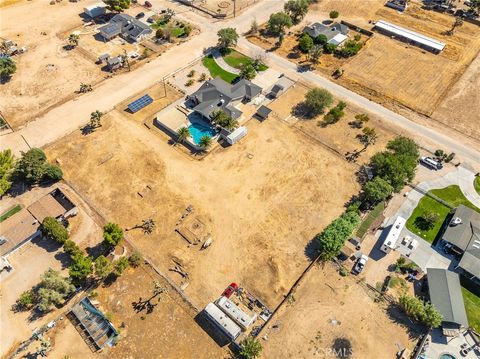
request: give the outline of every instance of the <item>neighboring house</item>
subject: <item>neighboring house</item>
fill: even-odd
[[[107,59],[106,60],[107,66],[110,71],[115,71],[120,68],[123,67],[124,62],[124,58],[121,56],[118,56],[114,57],[110,57]]]
[[[22,209],[17,213],[0,223],[0,254],[2,257],[12,253],[26,243],[40,234],[39,227],[39,223],[31,213],[26,209]]]
[[[241,118],[242,112],[235,106],[241,102],[249,102],[261,93],[262,88],[247,80],[243,79],[234,84],[230,84],[219,78],[215,78],[204,83],[198,90],[188,97],[194,104],[193,110],[201,115],[210,121],[212,113],[218,110],[223,110],[226,114],[234,119]]]
[[[466,276],[480,280],[480,214],[472,209],[461,204],[456,210],[448,226],[442,236],[442,240],[452,244],[451,250],[462,257],[457,267],[462,269]]]
[[[77,214],[77,208],[69,198],[57,187],[51,192],[38,200],[25,209],[23,209],[1,223],[0,228],[0,255],[6,257],[37,236],[41,234],[40,229],[40,225],[45,217],[52,217],[61,220],[73,216]]]
[[[129,15],[125,14],[116,14],[109,22],[109,23],[103,26],[98,29],[101,36],[107,41],[112,39],[119,35],[125,39],[132,42],[137,42],[142,40],[152,33],[152,29],[146,24],[140,21]]]
[[[349,31],[348,27],[342,24],[335,22],[328,26],[317,22],[307,26],[303,29],[303,33],[307,33],[309,35],[313,38],[323,35],[327,38],[327,43],[332,44],[338,46],[346,40]]]
[[[390,0],[385,3],[386,8],[387,7],[389,7],[402,12],[405,11],[408,6],[408,0]]]
[[[444,336],[457,336],[462,328],[468,328],[468,322],[463,299],[459,277],[457,273],[443,269],[431,268],[427,268],[427,275],[430,299],[435,308],[439,311],[443,318],[442,323],[442,328]]]

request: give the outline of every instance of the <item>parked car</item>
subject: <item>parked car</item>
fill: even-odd
[[[145,1],[144,6],[148,8],[152,8],[152,4],[148,1]]]
[[[227,298],[230,298],[233,293],[238,289],[238,285],[236,283],[232,282],[224,291],[221,295]]]
[[[136,19],[140,19],[144,17],[145,15],[145,13],[143,12],[138,13],[135,17]]]
[[[354,274],[358,274],[362,272],[368,260],[368,256],[362,254],[356,263],[352,270],[352,271]]]
[[[435,170],[439,170],[443,168],[443,165],[439,162],[435,160],[430,157],[427,157],[423,156],[422,158],[421,156],[420,162],[424,165]]]
[[[155,19],[154,16],[150,16],[147,20],[148,23],[155,23]]]

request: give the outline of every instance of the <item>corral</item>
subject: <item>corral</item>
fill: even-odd
[[[303,282],[292,295],[292,299],[273,317],[268,326],[261,334],[264,347],[264,356],[268,358],[295,358],[314,357],[363,358],[378,357],[379,353],[384,357],[396,357],[397,352],[403,348],[413,349],[416,337],[421,333],[401,322],[403,315],[399,309],[384,302],[375,302],[376,295],[363,284],[357,282],[351,277],[341,277],[332,264],[326,264],[323,268],[315,267],[304,277]]]

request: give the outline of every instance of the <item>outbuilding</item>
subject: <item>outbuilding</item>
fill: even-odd
[[[268,118],[269,114],[273,111],[271,109],[263,105],[259,107],[256,113],[256,114],[262,121]]]
[[[247,135],[248,131],[247,127],[243,126],[240,127],[236,129],[227,136],[226,137],[226,141],[231,145],[233,145],[234,144]]]
[[[102,2],[101,2],[88,6],[84,8],[84,12],[85,14],[93,19],[95,18],[106,14],[106,4]]]

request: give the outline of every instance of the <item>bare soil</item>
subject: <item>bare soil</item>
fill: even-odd
[[[307,275],[294,294],[290,305],[285,305],[262,333],[264,351],[263,358],[326,358],[337,357],[333,349],[335,340],[344,339],[350,343],[351,351],[347,349],[343,357],[362,358],[385,357],[395,357],[400,348],[413,348],[417,333],[414,328],[408,327],[403,324],[405,317],[394,307],[389,306],[383,302],[376,303],[374,293],[358,282],[354,276],[341,277],[332,263],[322,267],[316,266]]]

